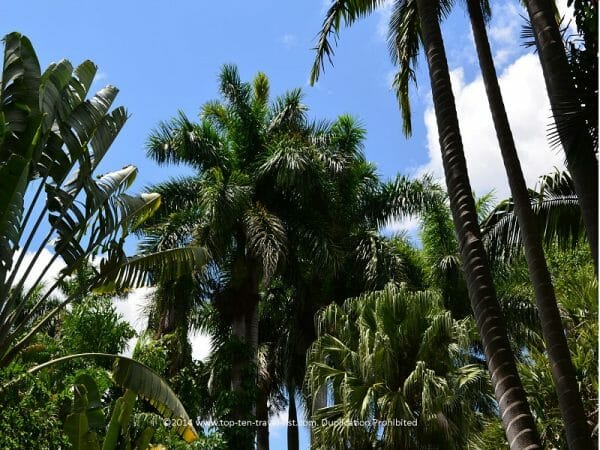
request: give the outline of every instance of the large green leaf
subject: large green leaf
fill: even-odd
[[[82,450],[86,449],[88,429],[88,422],[85,413],[72,413],[67,416],[64,426],[65,431],[74,450]]]
[[[181,419],[175,422],[183,424],[175,428],[186,442],[192,442],[198,439],[198,434],[193,425],[192,421],[177,396],[162,377],[145,365],[128,357],[103,353],[81,353],[74,354],[51,360],[27,370],[26,374],[33,374],[39,371],[73,359],[84,358],[106,358],[114,360],[113,373],[113,379],[116,384],[125,389],[134,392],[149,402],[164,416],[168,418]],[[79,437],[83,425],[87,425],[87,419],[78,418],[77,421],[72,418],[74,430],[78,432]],[[19,381],[22,377],[10,381],[2,386],[2,390],[7,389]]]
[[[71,63],[67,60],[63,60],[58,63],[52,63],[44,72],[41,78],[39,97],[40,108],[44,114],[43,123],[45,132],[50,130],[55,120],[60,104],[63,100],[63,91],[68,85],[72,75],[73,67]]]
[[[101,396],[97,385],[94,379],[88,374],[83,373],[78,376],[75,381],[75,386],[84,387],[85,389],[85,396],[86,402],[82,412],[86,413],[90,429],[98,431],[104,428],[105,424],[105,420],[102,408]]]
[[[0,283],[4,282],[7,271],[11,268],[14,249],[17,247],[20,234],[20,223],[23,211],[23,205],[29,169],[29,160],[13,153],[5,163],[0,165],[0,277]]]
[[[198,436],[193,424],[181,402],[174,393],[163,378],[147,367],[133,360],[125,358],[120,358],[115,361],[113,376],[114,382],[133,391],[151,403],[163,416],[180,419],[182,426],[175,426],[178,432],[188,443],[196,440]]]
[[[128,166],[122,169],[102,176],[97,180],[88,179],[80,181],[78,177],[62,189],[49,184],[46,185],[48,209],[52,212],[48,217],[51,226],[59,234],[55,242],[55,250],[63,259],[67,265],[71,267],[106,241],[115,239],[121,223],[119,213],[124,210],[122,205],[116,203],[119,195],[132,184],[137,173],[137,169],[133,166]],[[86,195],[83,207],[76,200],[79,182],[83,183]],[[81,244],[89,230],[87,242]],[[124,220],[131,221],[135,219],[130,217]]]
[[[96,397],[99,404],[99,397],[95,382],[87,375],[83,377],[78,377],[74,386],[74,395],[72,413],[68,415],[65,421],[64,426],[65,433],[68,437],[74,450],[99,450],[99,446],[97,434],[90,429],[90,415],[88,411],[90,404],[90,398]],[[97,420],[96,414],[92,413],[93,420]],[[101,422],[103,425],[103,416]],[[97,428],[99,424],[95,424]]]
[[[40,69],[38,60],[30,41],[19,33],[13,32],[4,37],[5,46],[4,61],[0,91],[0,109],[4,114],[7,131],[3,144],[0,148],[0,161],[5,161],[11,153],[16,153],[26,157],[26,151],[30,149],[30,144],[36,131],[40,117],[39,111],[38,94],[40,79]]]
[[[115,450],[116,448],[121,430],[125,430],[127,428],[135,402],[137,396],[135,392],[128,389],[121,398],[116,400],[114,410],[108,425],[103,445],[102,450]]]

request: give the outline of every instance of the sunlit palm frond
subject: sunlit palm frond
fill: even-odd
[[[267,130],[268,133],[275,133],[287,130],[291,130],[296,131],[302,128],[306,123],[306,112],[308,109],[302,102],[303,94],[301,89],[294,89],[287,92],[282,96],[276,98],[269,114]]]
[[[564,248],[576,245],[580,240],[586,238],[578,200],[571,180],[567,172],[556,172],[541,178],[537,190],[530,190],[531,206],[543,240],[547,244],[556,241]],[[509,260],[520,254],[522,248],[520,231],[514,210],[514,206],[510,198],[500,203],[488,216],[482,223],[482,231],[491,259],[497,258]]]
[[[430,177],[426,176],[420,179],[412,180],[405,176],[399,175],[394,180],[383,184],[381,191],[377,195],[380,206],[378,214],[371,219],[379,227],[383,227],[392,220],[401,220],[417,214],[422,214],[439,202],[444,195],[439,185],[435,184]]]
[[[181,110],[178,116],[167,122],[162,122],[150,135],[146,143],[147,155],[161,165],[172,164],[186,164],[201,170],[205,168],[218,167],[225,167],[229,164],[226,152],[223,148],[221,137],[215,128],[208,121],[204,121],[199,124],[192,123]]]
[[[460,448],[466,441],[470,428],[477,417],[472,408],[478,403],[484,411],[491,397],[485,381],[487,377],[484,367],[466,363],[466,357],[454,349],[466,350],[468,327],[461,321],[452,320],[449,312],[443,310],[439,296],[433,292],[409,292],[402,286],[387,285],[383,290],[369,293],[346,301],[343,306],[331,305],[321,310],[317,316],[318,337],[308,352],[305,389],[313,403],[321,390],[326,389],[328,401],[325,406],[313,411],[311,418],[317,422],[313,430],[315,441],[332,448],[362,447],[376,443],[382,448],[396,448],[401,442],[404,448],[420,448],[424,445]],[[376,421],[389,421],[399,417],[409,420],[418,419],[419,427],[380,425]],[[366,421],[364,426],[354,426],[354,420]],[[331,433],[335,433],[338,443],[331,439]],[[340,436],[345,440],[340,446]]]
[[[159,274],[161,278],[173,280],[184,274],[190,274],[206,265],[210,257],[203,247],[184,247],[148,254],[135,256],[124,260],[110,259],[101,262],[99,277],[95,283],[94,289],[98,292],[111,292],[115,290],[130,289],[147,286],[155,281]]]
[[[262,263],[263,275],[266,285],[268,283],[278,267],[284,262],[287,251],[287,237],[285,227],[282,221],[275,215],[270,213],[262,204],[258,203],[246,211],[244,219],[245,230],[248,237],[248,246],[250,253],[254,256]]]

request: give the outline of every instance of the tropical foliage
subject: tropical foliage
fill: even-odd
[[[270,101],[268,78],[260,72],[251,83],[241,82],[236,67],[226,66],[221,71],[219,89],[223,100],[203,105],[200,124],[195,124],[182,114],[157,128],[148,140],[148,154],[159,163],[187,164],[197,171],[197,175],[171,180],[149,188],[161,194],[164,202],[155,216],[145,223],[141,252],[150,252],[199,244],[207,249],[209,260],[206,270],[187,277],[163,278],[155,295],[150,317],[151,325],[159,337],[172,333],[180,336],[177,368],[185,361],[188,330],[193,326],[194,309],[202,310],[202,302],[211,301],[222,329],[220,342],[229,341],[229,333],[240,342],[225,345],[234,360],[243,361],[245,353],[237,344],[247,344],[252,365],[259,362],[258,343],[279,347],[270,351],[295,354],[296,375],[281,366],[277,370],[288,375],[288,385],[302,385],[304,356],[314,334],[311,325],[304,325],[286,345],[277,335],[278,344],[264,333],[261,321],[269,323],[268,328],[281,327],[267,317],[261,318],[261,298],[287,302],[291,316],[311,317],[320,305],[383,284],[401,273],[400,260],[386,241],[377,234],[378,228],[393,219],[407,216],[425,208],[439,193],[429,180],[411,181],[404,177],[382,183],[361,151],[365,132],[352,117],[342,116],[333,122],[309,120],[300,90],[294,90]],[[228,378],[239,409],[241,404],[253,405],[255,385],[240,387],[240,370],[257,371],[238,362],[232,365]],[[308,305],[305,288],[319,279],[333,291],[314,292]],[[277,283],[288,288],[289,299],[271,295]],[[283,349],[287,346],[302,346],[296,349]]]
[[[160,205],[160,196],[154,192],[135,196],[125,193],[135,179],[137,168],[130,166],[101,176],[94,173],[128,117],[122,106],[109,111],[118,91],[110,85],[86,99],[96,72],[96,66],[88,60],[75,68],[66,60],[53,64],[42,73],[35,53],[28,39],[17,33],[6,35],[1,90],[0,177],[2,181],[0,237],[0,365],[8,376],[0,391],[2,396],[21,382],[25,376],[55,364],[86,356],[116,358],[113,381],[129,391],[134,402],[136,393],[148,399],[161,414],[187,420],[187,414],[177,397],[162,378],[135,360],[97,352],[104,350],[122,351],[134,333],[129,325],[121,321],[106,296],[86,296],[91,289],[111,285],[118,288],[139,286],[149,281],[148,269],[157,266],[156,258],[136,258],[130,262],[124,255],[123,246],[125,237],[151,215]],[[73,448],[100,448],[96,433],[100,426],[100,395],[94,380],[87,375],[81,375],[74,382],[75,397],[72,412],[63,418],[65,432]],[[21,376],[17,373],[36,359],[45,359],[58,349],[44,344],[61,339],[63,346],[62,351],[87,349],[96,353],[71,354],[30,367]],[[121,428],[110,423],[103,448],[114,448]],[[192,425],[177,429],[188,442],[198,438]],[[22,422],[7,434],[9,442],[19,443]],[[43,284],[48,272],[60,262],[59,273],[47,286]],[[50,441],[65,441],[59,433],[51,434]],[[108,255],[91,265],[92,260],[99,252]],[[98,336],[98,325],[108,332]],[[46,409],[51,415],[54,408],[50,404]],[[125,417],[123,410],[116,416]]]
[[[310,449],[404,449],[591,448],[590,438],[597,441],[598,385],[597,218],[597,7],[594,1],[573,0],[578,36],[561,36],[552,1],[523,1],[530,21],[523,32],[539,54],[552,109],[549,146],[563,145],[568,170],[545,174],[531,190],[526,186],[499,86],[486,28],[494,5],[486,1],[466,0],[473,37],[512,195],[496,203],[492,192],[479,197],[471,189],[440,24],[459,3],[449,1],[399,0],[391,2],[332,0],[325,9],[310,80],[314,84],[333,55],[340,32],[385,5],[389,10],[388,44],[396,72],[392,84],[399,104],[405,136],[412,132],[410,95],[420,51],[424,52],[430,79],[447,189],[430,176],[382,178],[364,150],[367,131],[357,117],[346,114],[327,120],[312,118],[301,88],[273,95],[270,81],[262,71],[246,82],[235,65],[223,65],[218,75],[217,99],[203,103],[197,120],[181,111],[151,130],[146,142],[147,158],[177,174],[130,194],[138,169],[130,165],[102,175],[99,168],[129,116],[123,107],[113,107],[118,90],[109,85],[92,94],[97,68],[90,60],[75,67],[65,59],[42,70],[30,40],[16,32],[6,35],[0,89],[0,399],[0,448],[98,449],[269,450],[271,418],[287,414],[287,449],[300,450],[299,420],[309,419]],[[138,287],[146,287],[144,309],[137,312],[148,328],[137,333],[118,309]],[[191,337],[198,332],[210,336],[210,354],[203,360],[195,360]],[[394,234],[389,230],[407,218],[418,223],[418,231]]]
[[[320,334],[308,354],[307,389],[312,397],[325,387],[331,400],[326,407],[312,411],[315,423],[313,448],[415,448],[465,448],[471,433],[476,430],[481,417],[492,409],[492,400],[484,367],[472,362],[468,352],[473,333],[473,324],[470,319],[456,320],[444,309],[440,296],[432,291],[410,291],[404,286],[387,285],[384,289],[345,302],[343,306],[331,305],[318,313],[317,326]]]

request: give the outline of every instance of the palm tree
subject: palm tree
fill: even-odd
[[[316,422],[314,449],[372,448],[393,449],[445,448],[450,449],[464,448],[471,433],[477,429],[481,416],[493,412],[493,400],[483,366],[472,364],[469,353],[472,319],[455,320],[443,306],[441,297],[433,291],[410,291],[403,285],[388,284],[384,289],[346,300],[343,306],[332,304],[319,312],[317,320],[319,335],[308,355],[306,386],[309,396],[315,396],[320,389],[327,388],[329,400],[327,406],[313,411],[311,418]],[[397,419],[409,422],[398,425]]]
[[[443,162],[451,208],[472,307],[482,340],[495,393],[511,447],[520,448],[539,446],[539,439],[519,377],[492,281],[491,273],[481,238],[475,206],[469,181],[443,43],[438,20],[447,13],[452,5],[448,2],[430,2],[420,1],[395,1],[391,22],[391,47],[400,66],[400,72],[395,80],[404,117],[411,111],[407,109],[408,83],[414,75],[410,68],[417,56],[419,30],[428,64]],[[332,53],[327,40],[328,35],[339,28],[341,20],[350,23],[372,11],[380,2],[365,2],[353,3],[339,0],[333,3],[327,14],[318,47],[317,60],[313,68],[313,75],[317,75],[324,56]]]
[[[327,217],[321,219],[335,253],[333,258],[323,258],[304,242],[291,240],[289,244],[290,251],[282,278],[288,289],[286,296],[287,313],[283,317],[285,324],[277,340],[275,353],[283,355],[281,372],[288,396],[290,410],[289,423],[296,421],[296,397],[301,398],[299,391],[304,376],[306,352],[316,337],[313,320],[318,309],[331,303],[341,304],[346,298],[358,295],[370,289],[381,289],[389,281],[413,281],[410,263],[396,245],[396,241],[385,238],[379,234],[379,229],[395,217],[409,216],[430,208],[440,195],[439,188],[428,179],[413,180],[400,176],[393,180],[385,182],[379,180],[372,165],[365,163],[364,156],[357,148],[350,152],[346,145],[339,145],[339,150],[355,156],[348,158],[346,169],[330,176],[334,184],[326,203],[319,207],[318,211],[327,211]],[[298,448],[297,426],[288,427],[288,448]],[[307,404],[305,411],[316,405]],[[354,145],[360,145],[361,140],[357,140]],[[313,401],[322,401],[318,396]],[[345,137],[342,142],[350,141]]]
[[[234,69],[226,66],[221,77],[221,92],[226,102],[206,104],[201,124],[194,124],[182,115],[155,131],[149,141],[149,155],[160,163],[184,163],[196,168],[198,175],[168,181],[152,187],[163,199],[161,208],[145,228],[144,251],[151,251],[182,246],[194,241],[203,242],[213,257],[205,272],[197,274],[197,299],[213,301],[220,312],[222,322],[232,325],[234,333],[245,341],[275,346],[291,358],[280,369],[292,405],[297,387],[301,385],[306,351],[314,339],[313,318],[318,308],[336,299],[340,301],[373,285],[382,286],[400,270],[400,263],[376,231],[390,220],[421,211],[438,193],[427,180],[413,181],[403,176],[384,183],[377,177],[375,167],[366,161],[362,148],[365,132],[351,117],[343,116],[334,122],[308,123],[298,90],[292,91],[268,106],[268,85],[264,75],[258,75],[252,86],[240,82]],[[271,280],[280,280],[293,290],[293,299],[288,306],[293,333],[279,335],[275,344],[269,332],[271,326],[251,337],[249,331],[256,332],[254,312],[261,296],[268,300],[272,291]],[[180,316],[190,316],[185,311],[194,301],[180,300],[191,293],[178,293]],[[239,389],[242,367],[238,364],[232,377],[232,387]],[[157,306],[157,323],[163,323],[166,316],[176,317],[167,310]],[[264,417],[266,395],[264,391],[256,411]],[[187,326],[184,318],[175,325]]]
[[[484,14],[480,0],[466,0],[470,18],[480,66],[498,140],[509,183],[531,280],[533,285],[544,338],[548,351],[548,357],[554,370],[553,374],[568,437],[569,448],[589,448],[591,443],[574,369],[567,344],[550,274],[547,266],[541,239],[533,212],[531,208],[529,194],[521,167],[501,93],[485,26]]]
[[[574,186],[579,200],[588,240],[597,271],[598,271],[598,164],[594,144],[598,140],[592,137],[585,123],[584,115],[574,86],[573,77],[559,28],[554,13],[553,2],[546,0],[529,0],[525,1],[544,75],[547,90],[555,122],[555,140],[561,144],[564,150],[568,169],[572,177]]]
[[[353,165],[353,172],[345,172],[360,145],[363,133],[350,117],[342,117],[332,124],[324,122],[309,123],[299,90],[291,91],[269,104],[269,87],[267,77],[259,73],[252,84],[241,82],[234,66],[224,66],[220,78],[220,90],[224,102],[210,102],[204,105],[201,124],[194,124],[183,115],[159,127],[149,138],[148,155],[160,163],[178,163],[191,165],[197,171],[196,175],[169,181],[153,187],[163,198],[162,207],[146,228],[142,250],[151,252],[188,245],[192,242],[201,242],[208,250],[211,260],[205,269],[195,274],[200,299],[211,299],[219,312],[221,321],[230,327],[232,336],[248,346],[255,362],[258,339],[258,307],[261,297],[272,281],[300,251],[307,261],[321,261],[320,268],[334,263],[338,249],[327,226],[335,220],[343,220],[327,204],[337,194],[335,186],[356,177],[368,184],[374,179],[373,168],[360,157],[359,168],[368,174],[363,180]],[[242,396],[243,373],[253,363],[240,357],[235,360],[231,375],[231,389]],[[170,309],[158,308],[158,323],[165,323]],[[179,315],[186,317],[185,306]],[[186,296],[195,295],[188,288]],[[389,211],[399,208],[390,204]],[[195,302],[185,300],[190,307]]]
[[[460,261],[459,249],[451,214],[446,199],[441,199],[435,206],[429,209],[421,218],[420,231],[420,237],[423,247],[422,252],[427,279],[427,287],[438,289],[443,299],[445,308],[452,312],[454,318],[461,319],[472,314],[468,298],[468,294],[463,272]]]
[[[472,306],[480,333],[505,429],[511,448],[523,448],[539,446],[539,439],[519,377],[497,300],[490,269],[482,242],[474,203],[469,182],[456,111],[436,8],[424,0],[418,0],[417,5],[421,26],[422,37],[430,74],[433,99],[451,209],[453,216]]]

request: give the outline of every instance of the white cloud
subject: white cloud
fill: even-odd
[[[497,69],[502,69],[506,64],[511,62],[524,51],[520,35],[521,29],[525,22],[522,16],[526,16],[526,12],[514,2],[508,2],[504,3],[497,3],[492,10],[492,18],[488,32],[488,37],[490,41],[490,45],[494,54],[494,59]]]
[[[515,37],[519,35],[518,31],[522,22],[520,15],[524,13],[518,9],[515,3],[508,3],[497,4],[492,12],[492,23],[489,29],[489,36],[493,43],[514,46],[515,44]]]
[[[393,234],[398,234],[405,233],[410,236],[415,236],[417,232],[420,225],[420,220],[417,216],[397,220],[393,220],[387,223],[381,231],[384,235]]]
[[[552,171],[554,167],[564,168],[562,154],[548,147],[546,136],[550,112],[544,81],[537,55],[528,53],[515,61],[500,75],[500,84],[524,174],[528,185],[533,186],[539,176]],[[451,76],[465,152],[472,188],[480,195],[491,190],[495,190],[497,198],[502,199],[509,195],[508,184],[487,102],[483,82],[480,77],[469,83],[465,82],[463,69],[459,68],[451,72]],[[431,172],[437,177],[443,178],[443,170],[433,106],[429,106],[425,114],[429,155],[429,162],[416,171],[420,173]]]
[[[123,317],[136,331],[139,334],[145,331],[147,327],[147,317],[144,310],[149,298],[154,293],[154,288],[150,287],[133,289],[125,298],[114,300],[116,309]],[[199,333],[190,335],[190,340],[192,347],[192,356],[194,359],[203,360],[210,354],[211,342],[210,336],[202,333]],[[133,338],[128,344],[128,347],[125,353],[131,355],[135,346],[137,338]]]
[[[24,282],[24,288],[30,289],[41,275],[44,286],[49,288],[57,278],[61,270],[66,266],[60,257],[50,264],[54,254],[44,247],[32,267]],[[33,261],[35,254],[34,252],[27,252],[24,256],[22,261],[18,269],[13,285],[18,284],[21,279],[25,274],[28,268]],[[14,254],[13,262],[16,263],[21,254],[21,249]]]
[[[116,309],[123,317],[134,329],[140,335],[146,328],[147,322],[146,317],[143,311],[147,303],[147,299],[153,292],[155,288],[147,287],[134,289],[128,293],[128,295],[122,298],[114,298],[114,304]],[[137,337],[133,337],[128,343],[123,353],[127,356],[131,357],[133,353],[137,339]]]
[[[154,288],[148,287],[134,289],[129,292],[127,296],[123,298],[116,298],[114,301],[116,309],[131,326],[139,333],[143,332],[146,329],[147,323],[146,317],[144,313],[144,309],[147,303],[148,297],[154,292]]]

